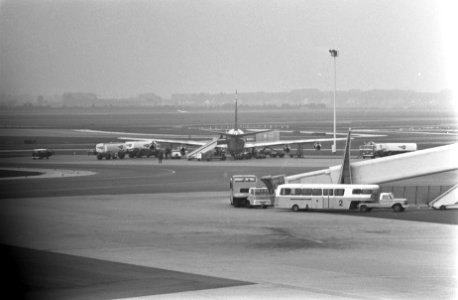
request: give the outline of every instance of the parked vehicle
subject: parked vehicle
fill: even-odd
[[[325,209],[348,210],[356,209],[359,203],[369,201],[373,201],[373,195],[377,193],[379,189],[379,185],[357,184],[325,184],[317,183],[315,184],[295,183],[289,184],[282,184],[278,186],[275,192],[275,197],[274,202],[276,208],[288,208],[294,211],[314,209]]]
[[[139,158],[144,156],[149,157],[156,154],[155,147],[153,144],[145,141],[128,141],[125,143],[126,147],[126,151],[130,158],[135,158],[135,157]]]
[[[452,209],[458,209],[458,201],[454,203],[442,204],[439,206],[432,206],[434,210],[435,209],[443,210]]]
[[[101,160],[101,159],[105,158],[106,160],[115,159],[117,158],[122,159],[125,157],[126,151],[126,145],[123,143],[100,143],[96,145],[96,153],[97,159]]]
[[[266,208],[271,205],[272,205],[272,201],[271,200],[273,195],[269,193],[268,189],[264,187],[260,188],[254,187],[250,187],[252,188],[249,188],[247,200],[248,202],[248,207],[257,207],[262,206],[260,207]]]
[[[363,145],[359,148],[361,157],[362,156],[363,159],[368,158],[372,158],[388,156],[398,154],[415,151],[417,150],[417,143],[378,143],[370,142]]]
[[[360,211],[366,212],[371,210],[375,208],[376,209],[383,209],[390,208],[394,210],[392,211],[399,212],[404,211],[408,207],[408,203],[407,199],[403,198],[395,198],[393,194],[386,192],[382,192],[377,199],[377,201],[362,202],[357,205]]]
[[[33,150],[32,157],[34,159],[41,159],[45,158],[47,159],[54,154],[54,151],[52,150],[41,148],[43,149],[37,149]]]
[[[236,207],[243,206],[249,206],[248,198],[249,192],[249,188],[257,186],[257,177],[254,175],[233,175],[230,180],[230,204]]]

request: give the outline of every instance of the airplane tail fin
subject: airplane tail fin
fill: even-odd
[[[351,165],[350,159],[351,141],[351,128],[349,128],[346,144],[345,149],[343,160],[342,164],[338,183],[341,184],[352,184]]]

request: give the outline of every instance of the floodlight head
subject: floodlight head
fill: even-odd
[[[332,50],[329,50],[329,54],[330,53],[332,57],[337,57],[338,55],[338,51],[334,49],[330,49]]]

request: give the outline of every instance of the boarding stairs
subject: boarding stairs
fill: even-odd
[[[196,149],[187,155],[187,157],[189,160],[196,159],[198,155],[199,154],[203,154],[208,152],[214,150],[217,145],[217,140],[216,138],[214,139],[200,147]]]
[[[431,208],[435,203],[435,206],[446,205],[455,204],[458,200],[458,184],[457,184],[428,203],[428,204]]]

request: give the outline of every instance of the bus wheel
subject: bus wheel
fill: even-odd
[[[298,205],[294,205],[293,207],[292,205],[292,211],[296,212],[300,210],[299,209]]]
[[[367,206],[365,205],[363,205],[360,207],[360,211],[363,212],[368,212],[369,210]]]
[[[401,205],[399,204],[395,204],[393,207],[393,211],[397,212],[401,212],[403,209]]]

